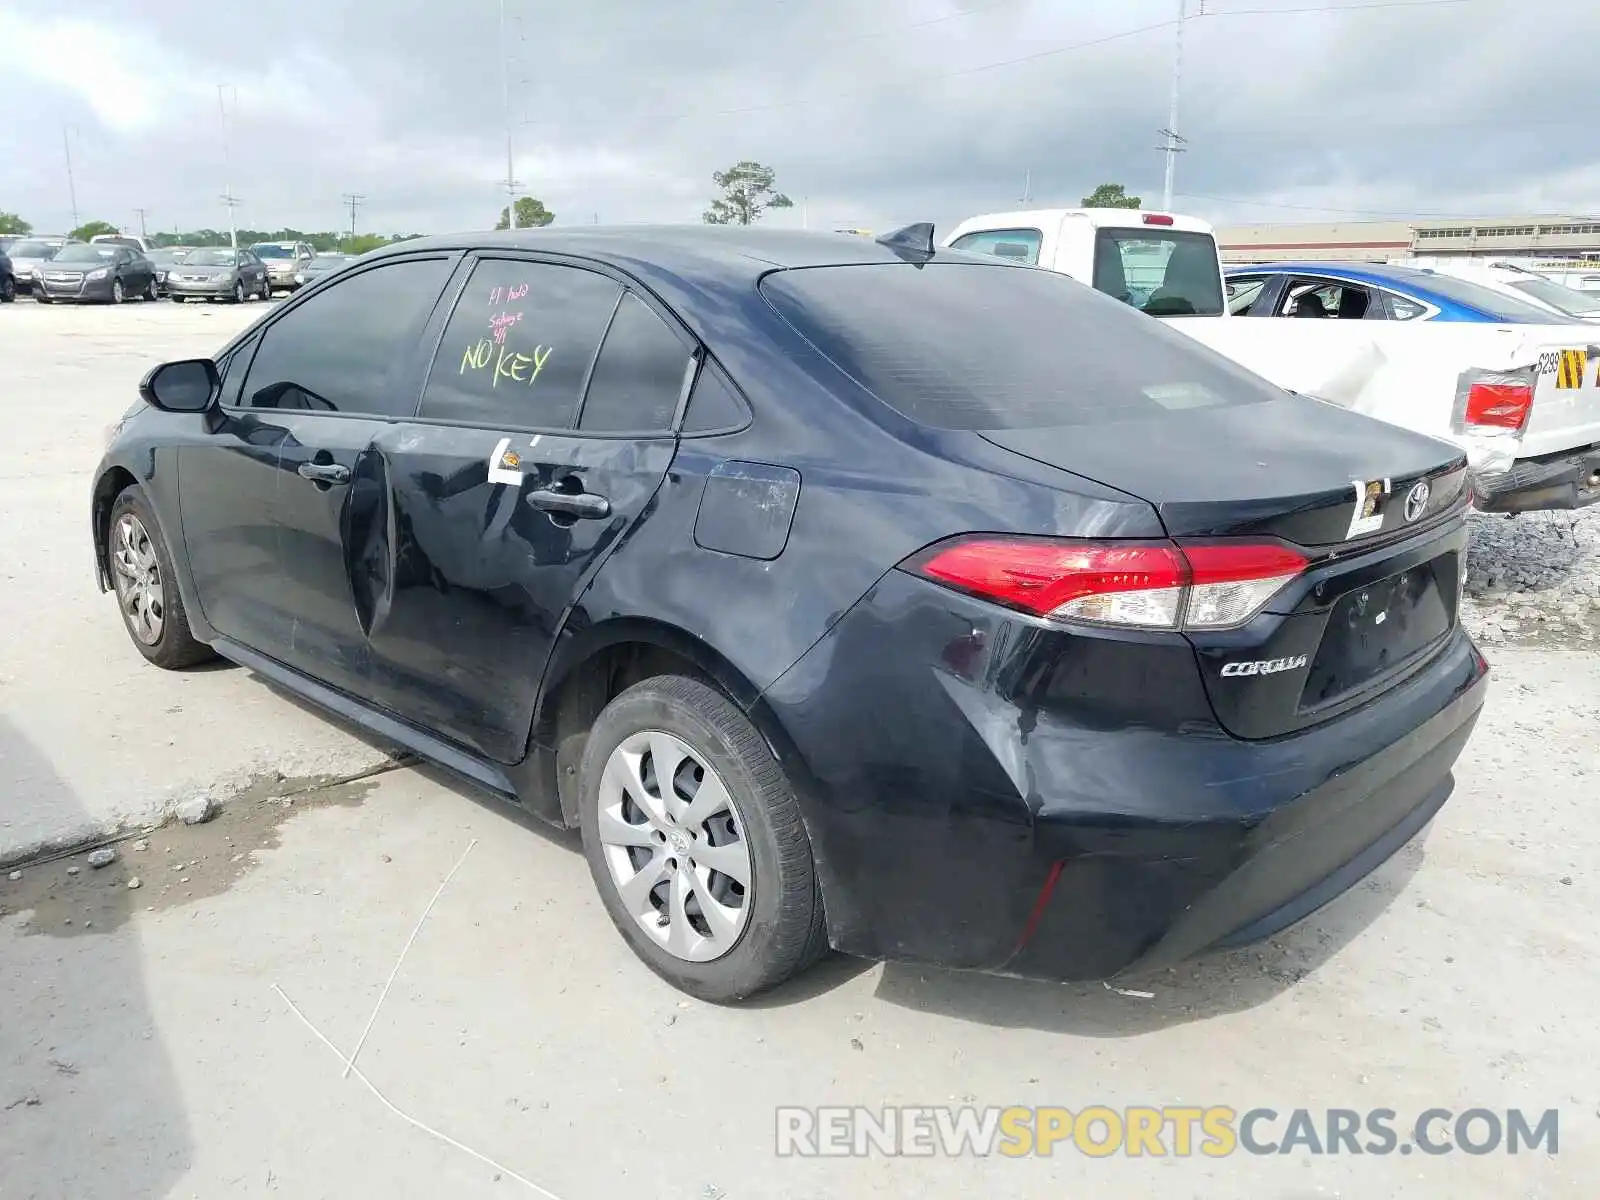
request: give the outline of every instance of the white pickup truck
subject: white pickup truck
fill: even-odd
[[[1574,508],[1600,501],[1600,377],[1600,332],[1591,325],[1568,323],[1529,307],[1526,321],[1472,319],[1447,304],[1420,303],[1378,283],[1349,284],[1331,264],[1297,266],[1294,280],[1273,279],[1274,305],[1249,312],[1256,295],[1240,287],[1227,294],[1214,231],[1198,218],[1142,210],[1080,209],[1019,210],[964,220],[943,244],[1061,272],[1135,306],[1284,388],[1453,442],[1469,456],[1479,508],[1499,511]],[[1260,319],[1262,315],[1324,316],[1320,321]],[[1345,293],[1353,297],[1346,311],[1328,311]],[[1260,269],[1264,277],[1282,274],[1271,264]]]

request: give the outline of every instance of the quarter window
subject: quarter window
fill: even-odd
[[[519,260],[489,259],[479,261],[449,320],[424,392],[421,413],[426,418],[499,427],[570,429],[597,350],[622,293],[620,285],[602,274],[577,268]]]
[[[268,327],[250,369],[243,402],[247,407],[346,412],[389,417],[410,416],[415,407],[416,389],[404,387],[398,371],[406,361],[450,271],[448,259],[401,260],[362,272],[316,294]]]
[[[583,403],[579,426],[584,431],[606,432],[667,430],[671,425],[685,382],[691,354],[683,342],[644,302],[629,292],[622,297],[600,352]]]

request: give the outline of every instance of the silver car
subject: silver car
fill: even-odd
[[[17,294],[30,294],[33,289],[35,272],[43,268],[64,245],[72,243],[72,239],[53,236],[29,237],[17,240],[6,250],[12,262]]]
[[[315,250],[305,242],[288,241],[255,243],[248,249],[265,263],[272,290],[294,291],[300,286],[295,277],[304,271],[306,266],[315,259]]]

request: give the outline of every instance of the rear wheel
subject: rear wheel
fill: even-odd
[[[210,647],[192,637],[170,557],[147,501],[138,486],[130,486],[117,497],[110,512],[107,545],[107,563],[124,623],[133,642],[147,660],[165,669],[182,669],[215,657]]]
[[[0,280],[0,303],[13,303],[16,297],[15,281],[12,277],[8,276]]]
[[[737,1001],[777,985],[807,967],[827,949],[822,908],[810,845],[791,786],[760,733],[725,696],[695,678],[662,675],[629,687],[607,705],[590,732],[582,762],[580,818],[586,859],[608,914],[636,954],[657,973],[684,992],[715,1002]]]

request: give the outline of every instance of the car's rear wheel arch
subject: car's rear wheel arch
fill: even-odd
[[[544,777],[536,782],[545,793],[559,797],[561,822],[572,828],[578,825],[578,767],[591,726],[609,701],[632,685],[654,676],[675,675],[697,678],[718,690],[745,713],[789,776],[804,815],[810,775],[791,740],[762,699],[760,689],[720,652],[689,632],[660,621],[622,619],[590,627],[563,647],[547,670],[530,737],[530,748],[546,747]]]

